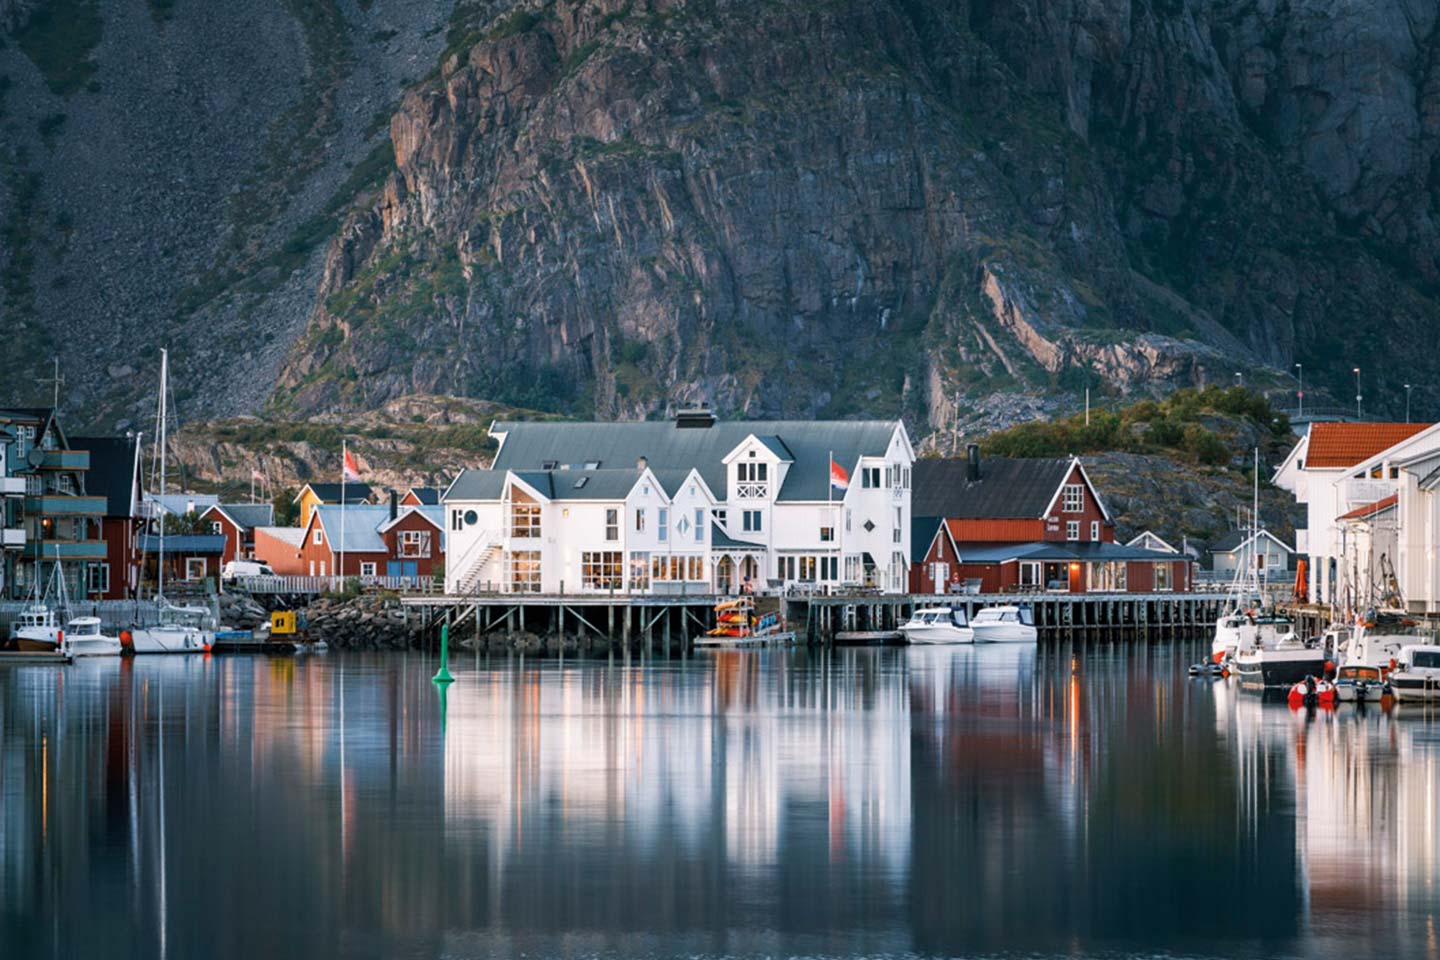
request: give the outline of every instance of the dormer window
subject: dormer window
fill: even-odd
[[[737,465],[737,484],[736,495],[737,499],[765,499],[768,495],[768,464],[761,462],[743,462]]]

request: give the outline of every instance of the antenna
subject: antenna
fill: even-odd
[[[60,375],[59,356],[53,357],[53,373],[51,377],[47,378],[37,378],[36,382],[41,385],[50,384],[53,388],[52,409],[58,409],[60,388],[65,381]]]

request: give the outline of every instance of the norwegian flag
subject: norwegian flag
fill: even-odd
[[[358,462],[353,454],[348,449],[344,451],[343,462],[343,477],[346,482],[357,482],[361,480],[361,474]]]
[[[830,484],[833,491],[842,494],[848,489],[850,480],[849,473],[839,464],[835,461],[832,455],[830,462]]]

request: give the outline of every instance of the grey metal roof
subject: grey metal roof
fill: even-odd
[[[562,469],[558,470],[513,470],[516,477],[548,499],[553,500],[625,500],[640,477],[640,471],[633,469],[576,470]],[[498,500],[502,497],[506,470],[464,470],[448,492],[447,500]],[[673,495],[668,484],[680,485],[687,470],[677,479],[671,475],[674,471],[664,471],[667,477],[656,476],[657,481]]]
[[[1209,546],[1209,553],[1231,553],[1239,549],[1249,541],[1251,537],[1247,530],[1231,530]],[[1259,533],[1278,544],[1288,552],[1293,552],[1290,547],[1263,527]]]
[[[442,492],[442,488],[428,487],[412,487],[406,492],[412,494],[419,500],[422,505],[429,506],[434,506],[439,505]]]
[[[1034,459],[982,458],[980,478],[975,483],[968,480],[968,462],[962,458],[948,459],[922,459],[915,462],[913,473],[912,511],[915,515],[954,518],[989,519],[1036,519],[1041,517],[1069,472],[1071,461],[1067,459]]]
[[[199,514],[218,503],[218,496],[213,494],[180,493],[160,495],[147,492],[142,494],[143,501],[159,504],[163,513],[182,515],[191,512]]]
[[[998,563],[1011,560],[1100,562],[1111,561],[1163,561],[1176,562],[1184,559],[1178,555],[1108,542],[1037,541],[1013,543],[965,542],[955,544],[962,563]]]
[[[777,435],[757,435],[756,439],[779,458],[783,461],[794,461],[794,455],[781,437]]]
[[[337,482],[333,483],[320,483],[312,482],[306,484],[301,489],[301,493],[307,486],[323,503],[339,504],[341,496],[341,484]],[[372,495],[372,489],[366,482],[348,482],[344,483],[344,494],[346,505],[362,503],[370,499]]]
[[[222,503],[217,506],[238,525],[247,530],[263,526],[270,526],[273,522],[273,506],[269,504],[236,504]]]
[[[919,563],[923,562],[939,528],[945,520],[938,517],[912,516],[911,523],[911,563]]]
[[[283,542],[298,547],[302,545],[305,532],[304,528],[293,527],[265,526],[255,528],[257,533],[262,532]]]
[[[339,505],[324,504],[317,507],[316,511],[329,539],[329,546],[334,551],[338,551],[343,547],[346,552],[386,552],[386,547],[378,529],[390,519],[388,505],[346,505],[343,509],[343,542],[341,520],[343,508]]]
[[[225,546],[225,536],[216,534],[167,534],[164,538],[164,544],[167,554],[222,554]],[[160,547],[160,536],[150,534],[142,534],[140,538],[140,548],[144,553],[158,554]]]
[[[445,499],[450,500],[500,500],[503,494],[506,475],[506,471],[491,469],[464,469],[446,491]]]
[[[712,547],[717,550],[733,549],[750,550],[765,550],[764,544],[754,543],[736,539],[730,536],[717,524],[712,522],[711,527],[711,535]]]
[[[749,436],[777,438],[793,462],[777,499],[825,501],[829,488],[828,457],[832,452],[837,462],[852,473],[861,455],[883,456],[899,421],[724,421],[707,428],[677,428],[672,421],[592,423],[556,422],[496,422],[491,433],[505,436],[493,465],[494,470],[537,470],[549,463],[576,466],[598,461],[605,468],[633,468],[643,457],[653,469],[698,469],[717,499],[727,499],[724,457]]]

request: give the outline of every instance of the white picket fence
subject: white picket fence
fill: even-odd
[[[99,617],[103,630],[114,630],[127,627],[148,627],[159,623],[159,605],[152,600],[141,601],[125,600],[85,600],[71,603],[63,615],[65,619],[89,616]],[[8,635],[9,628],[27,603],[23,601],[0,601],[0,636]],[[214,598],[187,598],[173,598],[171,603],[186,606],[201,606],[209,610],[211,622],[218,621],[218,601]]]

